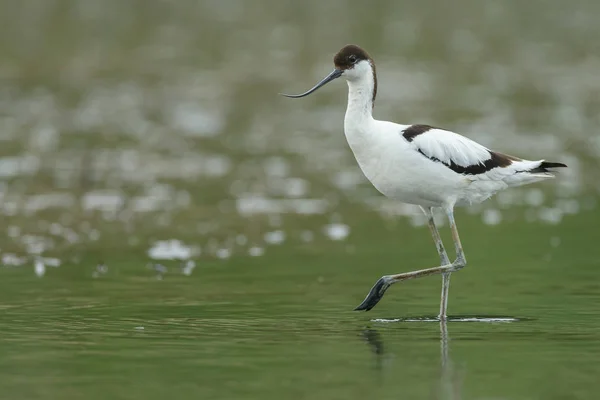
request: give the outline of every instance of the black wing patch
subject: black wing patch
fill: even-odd
[[[433,161],[442,163],[453,171],[459,174],[470,175],[476,175],[485,173],[495,168],[502,167],[506,167],[510,165],[515,161],[520,161],[520,159],[515,157],[495,152],[489,150],[490,158],[480,163],[467,166],[460,166],[452,161],[448,164],[434,157],[427,157],[420,149],[419,151],[422,155]]]
[[[414,138],[421,134],[422,134],[432,129],[436,129],[433,127],[428,125],[416,124],[417,125],[412,125],[406,128],[402,131],[404,138],[409,142],[413,142]]]

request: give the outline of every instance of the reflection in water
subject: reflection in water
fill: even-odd
[[[443,319],[440,323],[440,336],[441,358],[441,362],[442,370],[444,370],[448,363],[448,337],[447,322]]]
[[[446,321],[440,321],[440,375],[439,382],[435,382],[435,386],[439,388],[436,398],[443,399],[462,399],[461,388],[462,379],[454,368],[452,360],[449,356],[449,337]],[[376,358],[376,367],[379,371],[382,367],[382,362],[384,354],[384,345],[382,335],[376,330],[371,328],[367,328],[362,331],[362,337],[365,339]]]
[[[381,334],[377,331],[371,328],[367,328],[361,333],[371,347],[374,353],[379,356],[384,354],[384,349],[383,342],[381,338]]]
[[[371,350],[376,356],[376,368],[381,370],[383,363],[384,348],[383,341],[381,335],[378,331],[371,328],[367,328],[362,331],[362,336],[370,346]]]
[[[440,321],[440,344],[441,360],[440,389],[438,398],[443,399],[462,399],[461,390],[461,380],[457,373],[456,369],[454,367],[452,360],[449,356],[449,338],[447,326],[447,321]]]

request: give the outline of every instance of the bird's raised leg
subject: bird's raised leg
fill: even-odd
[[[445,211],[449,220],[450,226],[455,247],[456,255],[457,258],[453,264],[458,264],[462,267],[466,266],[466,258],[464,254],[462,246],[455,221],[452,208],[446,208]]]
[[[377,281],[361,304],[355,308],[355,311],[368,311],[374,307],[381,299],[388,288],[393,284],[401,281],[439,274],[450,273],[460,270],[463,266],[456,263],[425,269],[393,275],[387,275],[382,277]]]
[[[438,230],[435,224],[432,208],[425,208],[421,207],[428,219],[428,224],[440,258],[440,265],[445,265],[450,264],[450,262]],[[442,286],[440,306],[440,311],[438,318],[442,321],[446,319],[446,313],[447,307],[450,278],[451,273],[442,273]]]
[[[452,207],[445,210],[448,216],[457,255],[457,259],[452,263],[436,267],[415,271],[393,275],[387,275],[382,277],[377,281],[361,304],[354,309],[357,311],[368,311],[374,307],[381,299],[389,287],[393,284],[401,281],[439,274],[448,274],[462,269],[466,264],[466,259],[463,252],[453,215]]]

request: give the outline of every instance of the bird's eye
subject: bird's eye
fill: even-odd
[[[348,58],[348,59],[351,63],[355,63],[357,61],[357,57],[354,55],[350,55]]]

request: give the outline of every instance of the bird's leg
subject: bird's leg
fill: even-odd
[[[424,208],[420,207],[428,218],[428,225],[431,232],[432,237],[435,243],[441,263],[440,265],[450,264],[449,258],[445,250],[441,237],[437,228],[434,221],[433,213],[432,208]]]
[[[448,208],[445,210],[449,220],[456,253],[456,259],[453,264],[458,266],[461,268],[466,266],[466,260],[454,218],[452,208]],[[446,321],[447,317],[447,307],[450,278],[450,273],[441,274],[443,278],[440,308],[440,312],[438,318],[442,321]],[[448,260],[447,254],[445,260]],[[435,224],[432,228],[435,229]],[[433,224],[433,218],[431,223]],[[439,237],[439,232],[437,236]]]
[[[393,284],[401,281],[423,277],[438,274],[448,274],[462,269],[466,264],[466,259],[463,252],[453,215],[452,209],[446,209],[450,224],[457,254],[457,259],[452,263],[431,268],[393,275],[387,275],[382,277],[377,281],[361,304],[354,309],[357,311],[368,311],[374,307],[381,299],[389,287]]]
[[[421,207],[428,219],[428,224],[440,258],[441,266],[450,264],[450,262],[438,230],[435,224],[432,208],[425,208]],[[446,317],[450,277],[451,273],[442,273],[442,285],[440,307],[440,312],[438,317],[441,321],[445,321]]]
[[[465,266],[467,262],[465,257],[460,239],[454,217],[452,207],[446,210],[449,221],[456,252],[456,259],[454,264],[460,265],[461,268]]]
[[[455,272],[462,268],[462,266],[455,265],[455,263],[445,265],[421,270],[420,270],[392,275],[387,275],[380,278],[374,285],[365,299],[359,306],[355,308],[355,311],[359,311],[363,310],[368,311],[374,307],[381,299],[388,288],[393,284],[401,281],[413,279],[432,275]]]

